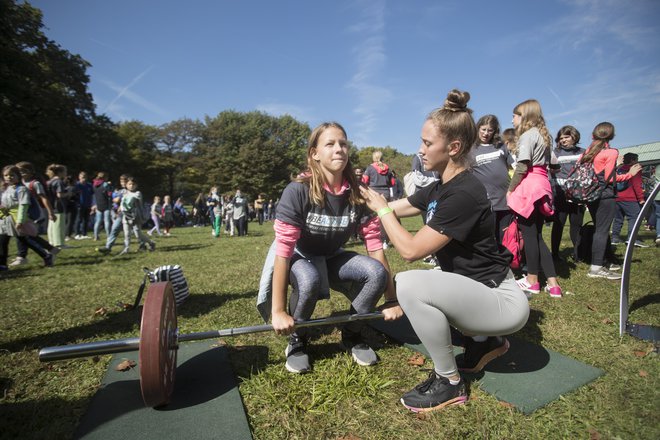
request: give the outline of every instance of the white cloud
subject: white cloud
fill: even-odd
[[[383,84],[378,84],[380,75],[386,65],[387,57],[385,50],[385,1],[359,2],[360,10],[359,23],[348,27],[349,32],[356,34],[361,38],[352,52],[357,67],[355,72],[347,84],[348,89],[354,91],[357,101],[354,113],[358,115],[358,120],[353,125],[357,130],[352,137],[357,144],[364,145],[376,130],[382,111],[392,99],[392,94]]]
[[[276,116],[289,115],[300,121],[305,121],[309,123],[312,119],[310,112],[305,108],[292,104],[270,103],[258,104],[256,108],[260,111]]]

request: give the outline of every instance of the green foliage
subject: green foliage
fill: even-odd
[[[388,146],[383,148],[370,146],[358,150],[358,161],[356,165],[359,164],[363,169],[373,162],[372,156],[375,151],[381,151],[383,154],[382,161],[388,165],[390,169],[395,171],[400,178],[410,171],[412,163],[412,155],[404,155],[394,148]]]
[[[120,156],[113,148],[121,145],[114,136],[109,119],[96,116],[93,100],[87,89],[89,78],[86,71],[90,64],[78,55],[72,54],[44,35],[41,11],[27,3],[17,3],[11,0],[0,0],[0,85],[0,147],[0,161],[4,164],[28,160],[42,170],[50,161],[66,164],[70,170],[91,169],[98,160],[98,146],[95,141],[103,142],[102,150],[107,156],[107,163]]]

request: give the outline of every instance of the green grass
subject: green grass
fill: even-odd
[[[337,329],[317,327],[311,353],[315,365],[312,375],[290,375],[283,366],[286,340],[268,332],[225,339],[255,439],[317,439],[324,438],[397,439],[469,438],[473,439],[587,438],[660,439],[659,363],[651,344],[618,333],[619,283],[586,277],[587,265],[558,267],[563,290],[572,292],[559,301],[540,294],[531,301],[532,312],[528,325],[517,335],[606,371],[603,377],[566,395],[527,417],[472,385],[469,404],[418,417],[398,404],[399,396],[426,377],[429,361],[421,368],[407,364],[413,352],[374,332],[371,337],[383,362],[372,368],[357,368],[340,348]],[[209,228],[175,228],[171,237],[157,239],[158,249],[153,253],[135,253],[116,258],[98,256],[91,240],[71,242],[75,248],[61,252],[53,269],[44,269],[34,254],[29,254],[30,264],[0,275],[0,381],[3,393],[0,397],[0,439],[47,439],[70,438],[96,390],[111,356],[40,364],[36,357],[39,347],[136,336],[138,332],[137,314],[122,309],[119,303],[132,303],[143,274],[141,268],[181,263],[190,285],[191,299],[180,309],[179,328],[184,333],[257,324],[261,321],[254,305],[262,263],[273,236],[272,225],[250,224],[250,237],[212,239]],[[635,249],[631,286],[631,322],[660,324],[658,248]],[[348,301],[335,293],[330,301],[319,302],[315,316],[347,311]],[[405,263],[392,248],[387,253],[394,271],[425,267],[422,263]],[[419,227],[418,219],[403,222],[412,231]],[[94,314],[101,307],[108,309],[105,315]]]

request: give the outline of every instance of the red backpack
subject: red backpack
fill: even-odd
[[[516,217],[514,217],[510,224],[505,231],[502,240],[502,244],[514,255],[510,265],[512,269],[517,269],[521,267],[523,258],[523,250],[524,244],[522,234],[519,229]]]

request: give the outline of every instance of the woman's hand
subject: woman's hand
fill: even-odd
[[[287,335],[291,334],[294,330],[294,319],[284,311],[273,313],[272,320],[272,325],[274,330],[276,334],[281,335]]]
[[[403,310],[398,303],[388,303],[390,304],[385,304],[379,307],[379,309],[383,314],[385,321],[390,321],[395,320],[401,318],[404,314]]]
[[[366,202],[368,207],[373,211],[376,212],[380,209],[388,206],[387,200],[383,196],[372,189],[361,185],[360,187],[360,191]]]

